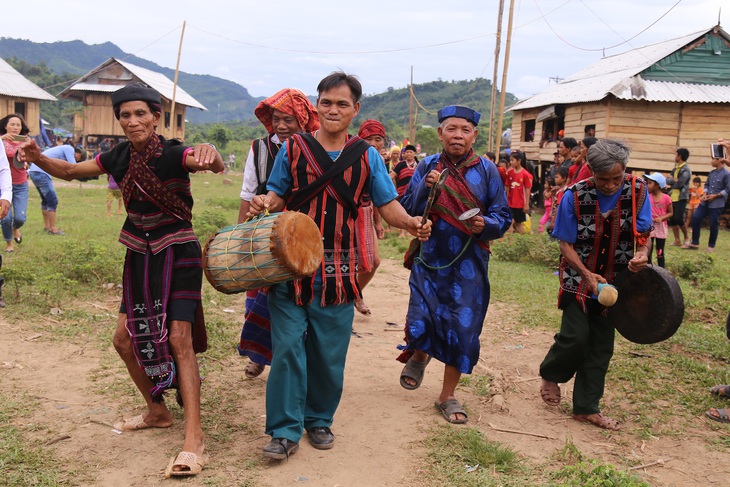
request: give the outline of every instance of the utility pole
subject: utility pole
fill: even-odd
[[[514,0],[510,0],[510,5],[507,36],[506,43],[505,56],[501,89],[500,96],[500,101],[498,117],[498,121],[496,135],[497,140],[501,140],[502,125],[506,91],[507,77],[509,62],[514,11]],[[498,141],[497,146],[498,151],[500,148],[500,144]]]
[[[501,43],[501,33],[503,20],[504,0],[500,0],[499,5],[498,20],[496,34],[496,41],[494,57],[494,66],[491,91],[489,118],[489,126],[488,151],[493,152],[495,141],[495,123],[496,119],[495,115],[496,97],[496,91]],[[497,142],[497,152],[499,152],[499,143]]]
[[[186,21],[184,21],[182,27],[178,53],[177,58],[176,67],[174,75],[174,81],[172,98],[171,103],[171,110],[170,115],[171,119],[170,123],[171,131],[171,138],[176,138],[176,122],[177,118],[175,114],[176,96],[176,91],[178,82],[179,68],[182,47],[185,29],[186,25]]]
[[[413,66],[411,66],[410,94],[409,119],[409,142],[414,145],[415,141],[415,136],[414,113],[414,107],[413,100],[414,96],[413,87]]]

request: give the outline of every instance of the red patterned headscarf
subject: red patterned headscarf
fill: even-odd
[[[272,122],[272,111],[275,109],[292,116],[296,118],[303,131],[308,132],[312,132],[320,128],[318,115],[315,108],[307,97],[299,89],[285,88],[270,97],[263,100],[258,104],[254,111],[255,115],[261,122],[270,134],[274,133]]]
[[[358,136],[363,139],[375,135],[379,135],[384,138],[386,137],[385,128],[378,120],[369,119],[364,121],[359,129]]]

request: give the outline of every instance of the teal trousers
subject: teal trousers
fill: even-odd
[[[597,311],[590,308],[588,314],[584,313],[579,304],[573,300],[563,311],[560,331],[554,338],[554,342],[540,366],[540,376],[545,380],[558,383],[565,383],[575,375],[573,398],[573,414],[587,414],[600,413],[599,403],[604,393],[605,377],[613,354],[615,330],[609,319],[600,315]]]
[[[321,289],[315,288],[313,302],[307,306],[297,306],[288,293],[287,284],[271,287],[268,302],[271,318],[272,358],[266,389],[266,433],[275,438],[283,438],[298,443],[304,430],[315,427],[330,427],[342,395],[345,361],[351,335],[354,316],[354,303],[321,307]]]

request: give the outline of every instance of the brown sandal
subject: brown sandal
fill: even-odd
[[[257,377],[262,374],[265,368],[265,365],[258,364],[252,361],[249,361],[244,370],[244,373],[247,378],[252,379]]]
[[[592,413],[594,414],[581,415],[573,414],[573,419],[579,422],[584,423],[592,424],[601,428],[609,430],[616,431],[620,430],[621,428],[620,424],[616,420],[606,417],[599,413]]]
[[[543,401],[547,404],[551,406],[558,406],[561,401],[561,391],[559,386],[557,383],[548,381],[542,378],[542,382],[540,390],[541,397]]]

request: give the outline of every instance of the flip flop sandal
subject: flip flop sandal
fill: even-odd
[[[620,424],[616,420],[606,417],[599,413],[590,414],[584,415],[573,414],[573,419],[579,422],[591,424],[607,430],[617,431],[621,428]]]
[[[704,414],[714,421],[722,423],[730,423],[730,416],[727,409],[712,408]],[[716,412],[718,416],[712,415],[712,411]]]
[[[435,402],[434,405],[448,422],[454,424],[464,424],[468,422],[468,416],[457,399],[450,399],[441,403]],[[456,419],[451,417],[456,414],[462,414],[464,418]]]
[[[730,399],[730,385],[718,385],[710,389],[710,393],[713,395],[721,398]]]
[[[415,361],[412,356],[406,364],[401,372],[400,383],[402,387],[408,390],[414,390],[420,387],[421,384],[424,377],[426,367],[431,360],[431,356],[429,356],[425,362],[421,362]],[[415,385],[410,384],[404,379],[408,379],[415,381]]]
[[[114,428],[120,431],[134,431],[153,428],[165,428],[171,426],[157,426],[149,424],[144,421],[144,416],[140,414],[140,415],[127,419],[118,422],[114,424]]]
[[[559,386],[557,383],[549,381],[543,379],[540,390],[541,398],[547,405],[552,406],[556,406],[560,405],[561,399],[561,391]]]

